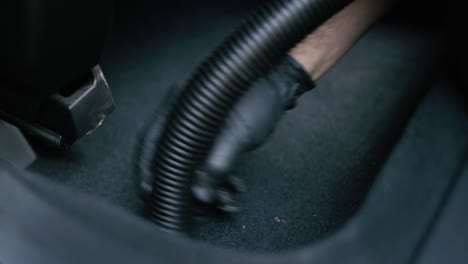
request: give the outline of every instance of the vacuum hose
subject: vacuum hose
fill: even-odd
[[[150,203],[150,218],[165,230],[175,232],[185,232],[189,226],[191,219],[192,199],[191,188],[195,171],[206,156],[226,118],[227,114],[238,100],[253,83],[284,57],[286,53],[309,33],[348,4],[352,0],[277,0],[265,5],[245,21],[199,68],[186,85],[169,117],[169,121],[162,135],[159,146],[155,146],[157,152],[151,166],[154,173],[153,186]]]

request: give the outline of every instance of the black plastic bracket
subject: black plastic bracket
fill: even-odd
[[[39,124],[60,135],[70,144],[82,137],[91,133],[103,123],[104,119],[114,110],[114,101],[107,83],[100,67],[96,66],[88,73],[82,77],[78,83],[64,88],[58,93],[54,94],[44,103],[39,111],[38,120]]]
[[[6,111],[0,110],[0,118],[16,126],[22,130],[25,135],[46,145],[58,148],[66,148],[80,138],[91,133],[103,123],[104,119],[114,110],[114,101],[111,92],[100,67],[96,65],[92,70],[84,75],[73,83],[63,88],[57,93],[50,95],[39,108],[34,118],[25,118],[20,115]],[[15,101],[22,102],[23,98],[15,98]],[[21,108],[28,108],[28,105],[21,104]]]

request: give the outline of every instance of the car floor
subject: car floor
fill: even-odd
[[[463,160],[467,145],[468,119],[460,91],[445,76],[446,67],[439,66],[442,47],[439,34],[420,25],[403,25],[389,19],[375,26],[328,74],[318,81],[316,89],[301,98],[298,107],[287,113],[270,141],[260,149],[243,157],[237,166],[237,172],[245,181],[249,190],[240,197],[244,207],[241,213],[226,218],[210,219],[197,223],[192,232],[194,237],[218,246],[253,252],[273,252],[304,246],[332,234],[357,212],[375,178],[387,173],[401,173],[402,164],[387,157],[398,151],[404,141],[406,150],[417,153],[409,158],[419,159],[418,151],[446,151],[446,159],[440,159],[439,172],[451,173]],[[133,171],[135,151],[144,127],[160,103],[165,92],[175,85],[182,85],[201,61],[239,22],[244,15],[258,3],[253,1],[200,1],[195,4],[181,1],[157,7],[149,1],[140,0],[131,2],[118,2],[116,23],[100,63],[115,97],[116,110],[100,128],[65,151],[53,151],[38,147],[39,158],[30,169],[55,181],[77,189],[126,209],[133,214],[143,215],[144,207],[136,191],[136,178]],[[422,168],[431,164],[421,161]]]

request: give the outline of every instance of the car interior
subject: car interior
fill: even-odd
[[[243,182],[247,191],[238,194],[241,212],[225,214],[213,212],[193,217],[189,232],[181,234],[161,229],[150,219],[147,200],[141,194],[136,170],[138,153],[149,125],[161,108],[171,90],[183,88],[198,67],[250,14],[269,1],[259,0],[176,0],[172,1],[128,0],[10,0],[1,10],[0,23],[4,37],[0,49],[0,264],[93,263],[431,263],[464,263],[468,257],[468,212],[465,202],[468,198],[468,132],[466,50],[462,6],[438,1],[403,1],[372,27],[332,69],[316,82],[316,88],[302,96],[293,110],[286,113],[269,140],[260,148],[241,156],[235,167],[235,173]],[[318,0],[290,0],[285,2],[322,2]]]

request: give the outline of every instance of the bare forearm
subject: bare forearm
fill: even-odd
[[[354,44],[368,29],[377,20],[390,9],[397,0],[356,0],[327,21],[311,34],[290,52],[291,56],[297,60],[311,76],[315,80],[319,78],[335,64]]]

